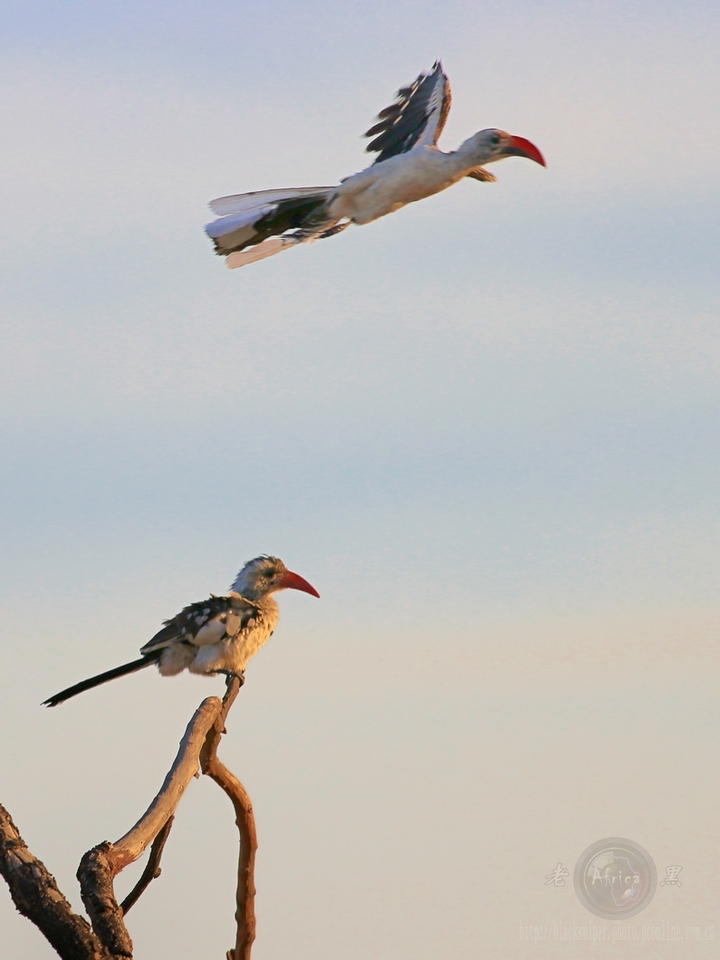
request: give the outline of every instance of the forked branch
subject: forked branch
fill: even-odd
[[[160,859],[174,820],[174,815],[170,817],[153,841],[148,861],[136,885],[124,899],[120,905],[123,916],[126,916],[129,911],[152,881],[161,875]]]
[[[0,804],[0,872],[8,884],[13,901],[18,911],[36,925],[63,960],[112,960],[112,954],[107,951],[85,919],[75,914],[70,905],[58,888],[54,878],[41,861],[32,854],[23,840],[8,811]]]
[[[64,960],[126,960],[133,955],[132,942],[125,926],[124,916],[160,872],[159,863],[180,799],[198,770],[212,778],[229,796],[234,807],[240,836],[235,947],[226,955],[231,960],[248,960],[255,935],[254,895],[254,865],[257,842],[252,806],[245,788],[217,757],[217,749],[225,729],[225,720],[243,682],[238,677],[228,677],[224,700],[214,697],[204,700],[188,725],[174,762],[158,794],[136,825],[115,843],[102,842],[83,856],[78,871],[82,895],[92,926],[74,913],[43,864],[29,852],[7,812],[0,805],[0,871],[7,881],[14,901],[19,910],[36,924]],[[152,847],[149,860],[137,884],[120,906],[114,894],[114,879],[122,869],[137,859],[151,843]]]

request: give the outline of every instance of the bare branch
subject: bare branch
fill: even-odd
[[[203,701],[192,718],[181,741],[177,756],[159,792],[146,812],[130,831],[109,847],[108,855],[115,875],[137,859],[158,834],[171,815],[173,815],[185,790],[198,771],[199,756],[206,737],[222,710],[223,704],[217,697],[210,697]]]
[[[223,709],[223,702],[214,696],[202,702],[187,727],[175,760],[159,792],[144,815],[129,832],[114,844],[103,842],[83,855],[77,874],[83,899],[95,933],[111,954],[122,957],[132,957],[132,943],[124,923],[122,908],[118,905],[113,888],[114,878],[123,868],[136,860],[153,841],[173,815],[185,790],[198,771],[200,751],[210,730]]]
[[[232,960],[248,960],[255,935],[254,896],[254,867],[257,839],[251,802],[242,784],[217,757],[217,748],[224,732],[226,717],[242,685],[242,678],[232,676],[227,679],[226,692],[222,701],[215,697],[207,698],[200,706],[189,723],[174,762],[159,792],[146,812],[130,831],[114,844],[105,841],[83,855],[77,874],[83,898],[92,926],[74,914],[44,865],[31,854],[22,840],[8,813],[0,805],[0,871],[8,882],[14,902],[20,911],[39,927],[63,960],[131,960],[133,952],[132,942],[125,926],[124,916],[160,871],[159,864],[179,801],[199,767],[226,792],[234,806],[240,838],[236,918],[237,928],[236,945],[227,955]],[[114,879],[123,868],[138,858],[151,843],[152,847],[148,862],[138,882],[122,904],[118,906],[113,887]]]
[[[148,861],[136,885],[119,905],[124,917],[129,911],[152,881],[160,876],[162,872],[160,865],[163,850],[174,821],[174,816],[171,816],[154,839]]]
[[[257,836],[252,806],[249,795],[241,783],[218,758],[216,752],[224,730],[224,723],[228,712],[240,689],[240,679],[229,677],[227,683],[227,691],[223,701],[223,709],[208,734],[200,755],[202,773],[209,776],[227,793],[234,807],[240,839],[238,873],[236,921],[237,928],[235,948],[227,953],[228,960],[250,960],[251,949],[256,935],[254,866],[257,847]]]
[[[111,846],[108,842],[103,842],[89,851],[82,857],[77,873],[77,878],[80,883],[82,899],[95,933],[113,957],[131,958],[133,954],[132,941],[125,926],[122,912],[116,900],[113,887],[114,874],[109,853]]]
[[[103,946],[85,919],[76,915],[58,888],[54,879],[42,862],[33,855],[24,842],[7,810],[0,804],[0,872],[8,884],[13,901],[19,912],[35,924],[63,960],[108,960],[112,956]]]
[[[238,868],[238,881],[236,899],[236,917],[237,929],[235,949],[230,954],[234,960],[249,960],[252,946],[256,933],[256,921],[254,907],[256,890],[254,880],[254,868],[257,845],[257,836],[252,805],[249,796],[241,783],[225,766],[217,757],[213,757],[205,772],[226,792],[234,806],[240,839],[240,848]]]

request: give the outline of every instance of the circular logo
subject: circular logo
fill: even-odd
[[[573,876],[575,890],[581,902],[596,916],[611,919],[618,919],[633,916],[647,907],[654,895],[657,883],[657,873],[652,857],[638,844],[625,838],[608,838],[595,843],[585,850],[577,862]]]

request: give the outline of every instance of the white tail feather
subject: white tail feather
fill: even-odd
[[[244,250],[231,253],[226,258],[227,268],[234,269],[273,256],[287,248],[293,246],[302,241],[292,237],[280,237],[268,240]]]
[[[223,217],[205,226],[205,231],[212,239],[217,239],[232,233],[241,228],[253,224],[262,217],[276,210],[276,204],[267,204],[246,212]]]
[[[292,188],[258,191],[218,198],[210,202],[209,206],[212,211],[219,216],[225,216],[248,212],[269,204],[273,204],[279,201],[325,194],[329,195],[337,188],[333,187],[308,187],[306,188]]]

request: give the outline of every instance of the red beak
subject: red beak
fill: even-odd
[[[516,155],[530,159],[545,167],[547,166],[543,156],[537,147],[529,141],[521,137],[512,136],[508,147],[503,151],[506,156]]]
[[[319,598],[319,594],[312,585],[299,575],[288,570],[278,585],[278,589],[296,589],[307,593]]]

